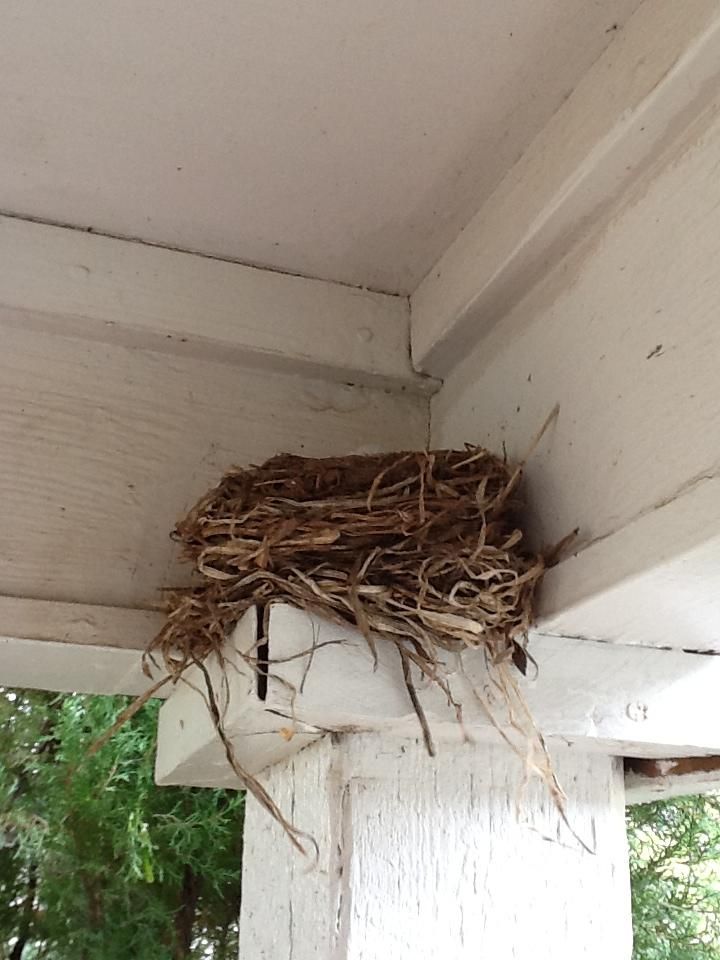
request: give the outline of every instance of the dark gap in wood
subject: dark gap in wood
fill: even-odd
[[[269,643],[268,632],[266,628],[266,621],[265,612],[262,608],[258,608],[257,613],[256,636],[256,647],[257,667],[256,671],[257,681],[257,696],[260,701],[265,702],[267,698],[269,663]]]
[[[709,773],[716,772],[720,773],[720,756],[715,755],[711,756],[663,758],[665,759],[631,758],[625,758],[625,771],[630,772],[650,778],[660,778],[668,776],[680,777],[694,773]]]

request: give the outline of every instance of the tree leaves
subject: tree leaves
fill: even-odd
[[[225,791],[155,787],[153,773],[157,702],[149,703],[121,728],[103,749],[88,757],[88,748],[128,704],[128,699],[0,690],[0,957],[27,960],[120,960],[132,956],[150,960],[233,955],[236,942],[240,886],[243,796]],[[31,908],[18,910],[18,904],[28,905],[28,892],[32,893]],[[18,954],[18,937],[28,936]],[[36,890],[29,890],[34,870]]]
[[[633,901],[634,938],[634,960],[716,960],[720,955],[720,796],[705,795],[687,797],[631,807],[628,812],[628,830]]]

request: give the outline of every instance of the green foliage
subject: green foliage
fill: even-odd
[[[243,797],[233,792],[156,787],[152,780],[158,702],[148,704],[99,752],[88,759],[88,748],[128,703],[127,699],[0,690],[0,960],[178,960],[194,958],[235,959],[239,906]],[[720,796],[708,795],[632,807],[628,814],[635,943],[634,960],[720,960]]]
[[[635,945],[634,960],[716,960],[720,957],[720,795],[686,797],[629,808],[628,817]]]
[[[196,957],[235,958],[239,904],[243,797],[227,791],[155,787],[153,780],[154,745],[158,703],[149,703],[113,737],[108,745],[88,759],[87,749],[128,703],[127,699],[0,690],[0,960],[176,960]]]

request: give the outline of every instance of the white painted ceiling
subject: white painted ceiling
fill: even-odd
[[[481,205],[486,196],[621,27],[639,0],[205,0],[4,0],[0,36],[0,209],[12,212],[392,292],[409,292]]]

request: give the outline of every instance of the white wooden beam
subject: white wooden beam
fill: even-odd
[[[413,392],[356,386],[154,351],[6,326],[0,309],[0,532],[0,593],[127,607],[148,607],[160,599],[159,588],[177,586],[187,575],[177,562],[178,551],[168,534],[193,504],[234,464],[258,463],[280,452],[318,456],[420,447],[427,441],[428,399]]]
[[[720,9],[709,0],[645,0],[488,200],[411,296],[412,356],[418,369],[443,378],[479,338],[577,243],[631,182],[647,171],[694,118],[715,99],[720,85]]]
[[[140,652],[128,649],[89,644],[83,645],[32,640],[19,637],[0,635],[0,686],[73,693],[112,695],[119,694],[136,696],[145,693],[162,674],[154,672],[152,680],[143,673]],[[169,695],[168,687],[159,688],[156,695],[161,698]]]
[[[693,650],[720,650],[720,381],[717,375],[720,338],[716,317],[720,293],[717,264],[720,253],[720,209],[706,201],[716,186],[720,149],[720,123],[716,114],[708,114],[679,147],[673,161],[657,168],[595,240],[592,250],[577,250],[495,325],[448,377],[432,406],[433,445],[443,447],[473,440],[494,449],[505,448],[510,459],[523,458],[545,415],[559,404],[559,415],[531,458],[526,471],[530,540],[538,547],[555,544],[578,528],[573,553],[548,574],[541,593],[539,629],[556,635]]]
[[[428,383],[412,372],[408,349],[408,300],[329,282],[302,278],[201,256],[14,218],[0,217],[0,319],[5,323],[68,336],[80,336],[130,347],[156,350],[187,357],[257,365],[345,382],[370,383],[423,391]]]
[[[163,619],[160,614],[148,611],[7,597],[0,597],[0,685],[68,692],[103,694],[141,694],[153,683],[142,671],[141,656],[148,642],[161,626]],[[153,671],[156,679],[161,677],[160,671]],[[161,690],[158,695],[163,697],[167,691]]]
[[[293,851],[278,825],[249,797],[246,811],[240,937],[241,957],[305,960],[451,960],[556,960],[560,958],[631,960],[630,896],[621,765],[611,757],[556,746],[552,758],[568,796],[568,829],[541,783],[524,784],[525,769],[505,748],[483,744],[447,746],[435,760],[427,756],[421,743],[372,734],[326,739],[268,770],[262,781],[281,809],[318,842],[317,865]]]
[[[224,680],[217,664],[213,665],[213,679],[228,736],[232,739],[240,763],[253,774],[303,748],[312,739],[329,732],[383,732],[394,736],[417,737],[419,726],[404,684],[399,659],[393,646],[379,642],[377,669],[363,636],[355,629],[343,628],[285,604],[275,604],[270,613],[268,645],[270,662],[266,696],[260,697],[254,675],[234,650],[251,651],[256,641],[254,613],[250,610],[229,642],[226,656],[231,667]],[[529,650],[538,664],[538,676],[519,680],[519,688],[538,728],[548,740],[569,742],[611,754],[657,757],[709,753],[720,751],[720,732],[716,720],[715,693],[720,683],[720,658],[679,652],[538,635],[533,636]],[[179,685],[161,711],[156,777],[160,783],[235,786],[239,783],[226,760],[205,702],[203,677],[196,668]],[[509,732],[508,718],[489,681],[483,654],[468,652],[460,662],[448,657],[452,694],[463,707],[464,732],[458,725],[456,713],[436,686],[417,679],[418,694],[434,737],[442,744],[461,741],[465,733],[478,740],[493,740],[497,735],[483,703],[491,705],[500,724]]]
[[[260,699],[257,676],[239,654],[243,653],[258,657],[258,614],[254,608],[247,612],[237,626],[225,652],[225,671],[214,658],[206,661],[206,668],[224,727],[235,744],[239,762],[252,773],[293,755],[305,746],[323,736],[324,732],[302,724],[292,725],[273,711],[274,700]],[[168,699],[159,717],[156,781],[161,785],[185,785],[238,787],[238,780],[230,766],[211,717],[206,679],[201,670],[196,667],[188,670]]]
[[[6,596],[0,596],[0,634],[7,636],[16,636],[35,641],[48,641],[73,645],[100,645],[104,647],[140,651],[145,649],[149,641],[160,628],[164,620],[162,614],[154,611],[89,604],[71,603]]]
[[[598,643],[537,633],[531,637],[530,651],[538,666],[538,675],[519,680],[519,686],[538,727],[548,737],[587,743],[607,752],[649,756],[714,752],[720,743],[712,691],[720,680],[720,658],[663,650]],[[358,631],[341,628],[283,603],[271,607],[269,633],[269,656],[288,661],[272,667],[265,706],[283,716],[330,729],[401,730],[411,736],[417,735],[417,722],[403,682],[399,659],[393,647],[380,643],[380,665],[376,671],[365,640]],[[459,669],[448,655],[452,693],[462,705],[466,729],[479,735],[491,732],[487,716],[473,690],[488,698],[488,677],[482,653],[466,653]],[[419,696],[432,728],[440,738],[460,739],[455,712],[437,686],[424,681],[419,684]],[[311,661],[296,654],[314,648]],[[503,722],[502,705],[489,695]]]
[[[720,654],[720,476],[706,476],[668,502],[653,508],[610,536],[597,540],[547,573],[540,596],[538,628],[545,634]]]

